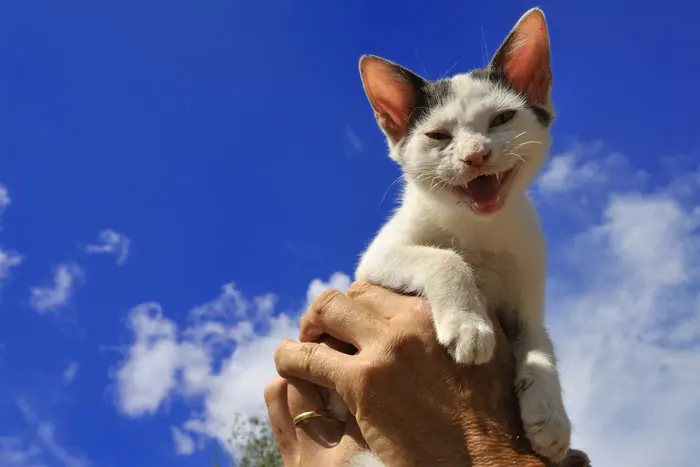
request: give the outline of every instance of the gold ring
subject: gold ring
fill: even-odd
[[[325,418],[329,419],[336,420],[336,419],[329,410],[325,410],[319,411],[314,410],[310,411],[304,412],[294,417],[293,422],[294,426],[296,426],[303,421],[315,418]]]

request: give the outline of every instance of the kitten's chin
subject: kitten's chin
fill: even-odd
[[[508,194],[508,190],[516,173],[517,166],[503,172],[484,174],[477,177],[471,180],[465,185],[453,185],[451,188],[452,193],[457,197],[459,201],[467,205],[472,212],[480,217],[489,217],[497,213],[503,208]]]

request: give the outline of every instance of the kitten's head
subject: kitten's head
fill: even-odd
[[[498,50],[487,67],[430,83],[408,69],[378,57],[368,55],[361,57],[359,66],[364,88],[375,113],[376,118],[389,143],[391,157],[400,164],[408,180],[442,202],[466,205],[465,209],[481,217],[488,217],[500,211],[512,193],[524,190],[534,177],[546,158],[551,141],[549,130],[555,116],[550,100],[551,76],[548,31],[542,10],[532,9],[523,15]]]

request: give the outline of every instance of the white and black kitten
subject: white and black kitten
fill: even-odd
[[[536,452],[557,462],[564,458],[570,445],[571,427],[564,406],[552,343],[544,326],[546,263],[545,241],[538,217],[526,191],[548,155],[551,142],[550,129],[555,116],[550,97],[551,81],[549,34],[543,12],[532,8],[521,17],[487,67],[431,83],[399,65],[375,56],[362,56],[359,65],[363,85],[380,127],[387,137],[390,157],[400,165],[406,182],[401,204],[363,254],[356,272],[356,279],[424,296],[431,306],[438,339],[460,364],[484,364],[492,358],[497,340],[486,308],[499,309],[518,364],[516,386],[524,429]],[[382,465],[370,453],[356,457],[352,465]]]

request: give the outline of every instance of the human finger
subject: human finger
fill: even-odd
[[[327,416],[319,416],[301,421],[295,426],[301,450],[306,451],[322,447],[326,448],[337,444],[344,433],[344,423]],[[293,417],[312,412],[326,414],[327,402],[319,391],[327,391],[306,381],[291,378],[288,382],[289,386],[287,395],[289,410]]]
[[[280,377],[276,377],[265,386],[264,393],[264,397],[268,412],[269,417],[273,432],[283,458],[287,459],[294,458],[298,455],[297,446],[297,438],[292,416],[288,403],[288,385],[286,380]]]
[[[328,290],[320,295],[309,307],[306,313],[302,316],[300,326],[300,341],[312,341],[324,334],[329,334],[339,340],[353,344],[358,350],[365,343],[374,341],[384,323],[376,316],[367,310],[363,305],[344,294],[335,290]]]
[[[354,282],[346,293],[347,296],[362,304],[374,314],[385,319],[390,319],[404,312],[408,309],[413,309],[422,305],[422,299],[414,296],[400,294],[388,289],[366,282]]]
[[[338,390],[338,385],[342,386],[343,374],[351,368],[354,362],[353,357],[320,344],[307,342],[301,343],[286,339],[279,344],[274,354],[274,360],[278,374],[285,378],[298,378],[326,388]]]

